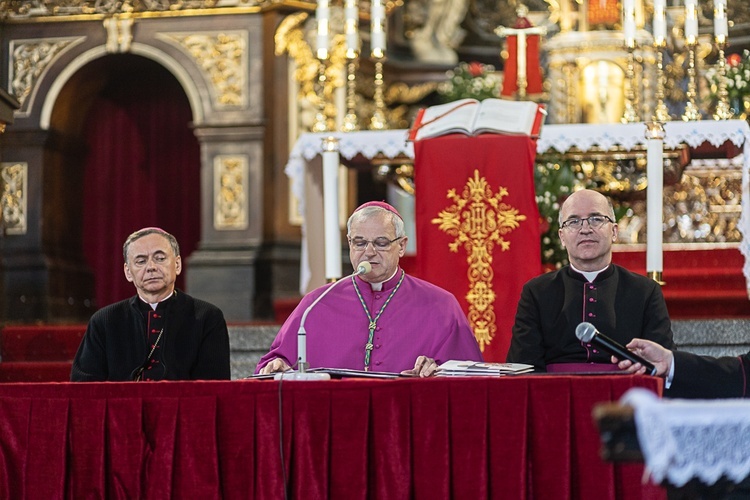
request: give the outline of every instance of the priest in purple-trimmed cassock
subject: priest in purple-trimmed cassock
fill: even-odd
[[[394,207],[384,202],[368,202],[356,209],[349,219],[347,225],[351,264],[357,269],[364,262],[370,263],[371,271],[345,279],[311,309],[305,321],[307,348],[307,361],[311,368],[338,368],[384,372],[400,372],[423,377],[433,375],[438,365],[448,360],[463,360],[482,361],[482,355],[465,316],[453,294],[429,283],[408,275],[399,266],[399,260],[404,255],[407,241],[403,220]],[[307,294],[282,326],[269,351],[258,363],[256,373],[270,373],[292,369],[297,359],[297,334],[304,311],[332,284],[328,284]]]

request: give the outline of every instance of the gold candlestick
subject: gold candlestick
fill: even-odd
[[[326,66],[327,58],[318,58],[318,78],[317,89],[318,99],[319,99],[315,117],[315,121],[312,128],[312,132],[323,132],[328,131],[328,124],[325,110],[326,104]]]
[[[370,129],[375,130],[384,130],[388,129],[385,114],[385,110],[384,91],[383,87],[384,83],[383,78],[383,61],[385,57],[373,54],[375,61],[374,94],[375,110],[370,122]]]
[[[697,43],[694,38],[692,42],[689,39],[686,45],[688,49],[688,67],[687,72],[688,76],[687,93],[686,91],[687,100],[684,112],[682,116],[683,121],[696,121],[701,119],[701,114],[696,102],[697,95],[696,72],[696,49]]]
[[[636,91],[635,64],[635,58],[634,54],[635,48],[635,42],[626,44],[626,46],[628,53],[627,57],[626,78],[629,82],[625,94],[625,109],[621,119],[622,123],[633,123],[639,121],[638,108],[638,95]]]
[[[664,91],[665,81],[663,63],[663,51],[666,45],[665,40],[660,42],[654,42],[654,47],[656,51],[657,59],[657,83],[655,96],[657,100],[657,103],[654,112],[653,121],[662,123],[670,121],[671,119],[668,109],[664,102]]]
[[[726,38],[722,37],[716,37],[716,45],[719,53],[718,66],[718,91],[717,89],[718,102],[713,116],[715,120],[725,120],[732,119],[734,115],[733,111],[729,104],[728,99],[725,52],[726,44]]]
[[[357,53],[353,57],[348,58],[347,67],[346,96],[346,114],[343,121],[342,127],[342,131],[347,132],[356,131],[360,129],[355,109],[356,103],[356,81]]]

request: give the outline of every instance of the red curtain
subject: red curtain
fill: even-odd
[[[149,78],[113,77],[94,103],[87,118],[85,135],[88,146],[88,154],[85,165],[83,227],[84,255],[94,274],[96,306],[100,307],[134,295],[134,286],[126,281],[123,271],[122,244],[128,235],[141,227],[158,226],[175,235],[180,245],[183,262],[196,247],[200,237],[200,146],[189,125],[192,119],[192,112],[183,90],[170,73],[149,72]],[[183,287],[183,277],[178,277],[177,287]]]
[[[511,331],[522,286],[529,279],[541,273],[540,223],[535,194],[533,174],[535,155],[535,142],[526,136],[505,136],[489,134],[472,137],[457,134],[415,142],[415,161],[417,256],[419,276],[453,293],[466,313],[486,361],[504,361],[509,347]]]

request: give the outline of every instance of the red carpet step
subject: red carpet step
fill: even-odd
[[[7,326],[0,330],[0,382],[15,382],[24,381],[35,382],[68,381],[73,359],[86,329],[86,325],[44,325],[42,326]]]
[[[735,318],[750,318],[750,301],[748,297],[746,281],[743,272],[745,258],[737,248],[696,250],[666,250],[663,255],[663,291],[671,319]],[[646,253],[643,249],[635,251],[616,251],[613,255],[614,262],[640,274],[646,274]]]

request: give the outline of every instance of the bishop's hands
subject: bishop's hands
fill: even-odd
[[[291,370],[290,365],[286,363],[286,361],[281,358],[274,358],[269,362],[260,370],[259,374],[263,375],[268,374],[279,372],[285,372]]]
[[[409,370],[405,370],[401,372],[401,375],[408,376],[421,377],[421,378],[433,376],[437,369],[438,365],[435,360],[426,356],[418,356],[415,362],[414,368]]]
[[[626,345],[629,350],[653,364],[657,370],[656,376],[664,377],[669,371],[673,362],[673,352],[654,342],[647,340],[635,338]],[[620,369],[631,374],[645,374],[647,369],[639,363],[633,363],[627,360],[618,361],[613,355],[612,362],[617,364]]]

